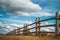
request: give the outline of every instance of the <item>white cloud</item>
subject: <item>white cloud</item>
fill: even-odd
[[[35,12],[37,13],[32,13],[29,15],[38,17],[45,16],[54,16],[54,15],[47,12]]]
[[[49,16],[53,16],[55,15],[48,12],[34,12],[30,13],[26,12],[22,12],[16,11],[18,12],[14,12],[17,14],[10,14],[8,15],[13,15],[17,16],[15,15],[20,16],[26,16],[30,17],[31,16],[38,17],[47,16],[45,17]]]
[[[6,34],[8,31],[8,30],[3,28],[1,29],[0,30],[1,35],[2,34]],[[3,30],[2,31],[2,29],[3,29]]]
[[[23,12],[15,12],[21,16],[30,16],[29,13]]]
[[[8,12],[7,14],[9,15],[13,15],[24,16],[34,16],[38,17],[43,16],[53,16],[53,15],[47,12],[41,12],[42,8],[37,4],[35,4],[30,0],[5,0],[7,1],[3,0],[0,0],[0,7],[1,5],[4,9],[4,10]],[[43,0],[41,0],[41,1],[42,1]]]
[[[8,30],[9,31],[11,31],[17,28],[19,28],[23,26],[22,24],[18,25],[20,24],[0,24],[0,27]],[[2,28],[2,30],[3,30],[3,29]]]
[[[21,13],[20,13],[21,15],[24,11],[25,13],[28,12],[38,12],[42,9],[41,8],[38,4],[34,4],[31,0],[0,0],[0,7],[1,5],[4,9],[5,10],[9,13],[16,14],[17,12],[18,11],[23,12]]]
[[[22,16],[31,16],[38,17],[47,16],[45,17],[50,16],[54,16],[54,14],[51,14],[47,12],[34,12],[30,13],[22,12],[16,12],[17,14],[15,15]]]
[[[54,30],[54,27],[43,27],[42,26],[41,31],[50,32],[54,32],[55,28]]]

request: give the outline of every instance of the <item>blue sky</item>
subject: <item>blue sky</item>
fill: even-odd
[[[35,22],[35,18],[38,17],[40,17],[41,20],[48,18],[54,17],[55,15],[55,13],[58,9],[60,12],[60,4],[59,6],[60,0],[0,0],[0,33],[5,33],[9,32],[9,30],[13,30],[15,28],[19,27],[23,27],[23,24],[26,23],[30,24],[34,22]],[[51,20],[51,21],[41,23],[44,25],[45,24],[54,24],[55,22],[55,20]],[[5,29],[8,28],[10,29]],[[4,29],[4,27],[5,27],[5,28]],[[51,29],[51,28],[50,27],[50,29]],[[52,29],[52,31],[53,31],[53,30]],[[4,31],[5,31],[6,32],[4,32]]]

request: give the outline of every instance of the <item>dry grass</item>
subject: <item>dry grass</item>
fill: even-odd
[[[51,36],[21,36],[17,35],[19,36],[15,35],[17,36],[9,35],[0,35],[0,40],[60,40],[60,37],[59,36],[55,37]]]

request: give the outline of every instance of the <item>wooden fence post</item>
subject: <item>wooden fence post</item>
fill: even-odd
[[[17,29],[17,34],[20,34],[20,28]]]
[[[17,34],[16,30],[17,32],[16,28],[14,31],[14,35],[18,35]]]
[[[13,34],[11,35],[15,35],[13,31],[9,33]]]
[[[25,35],[25,24],[24,24],[23,35]]]
[[[59,28],[60,26],[60,14],[59,16]]]
[[[40,35],[40,21],[39,23],[40,19],[38,16],[36,19],[36,35]]]
[[[22,34],[27,35],[28,31],[27,28],[28,30],[27,24],[24,24],[24,33]]]
[[[59,15],[59,30],[60,28],[60,13]],[[60,36],[60,31],[59,34]]]
[[[58,12],[56,12],[56,22],[55,31],[55,35],[58,35],[59,33],[59,26],[58,19],[59,15],[58,17]]]
[[[40,28],[41,30],[40,21],[39,23],[40,19],[39,17],[38,19],[38,24],[39,32],[38,30],[39,35],[41,35]]]

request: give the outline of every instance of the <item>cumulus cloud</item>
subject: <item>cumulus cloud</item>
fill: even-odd
[[[8,33],[8,30],[3,28],[0,29],[0,34],[4,34]],[[3,30],[2,31],[2,29],[3,29]]]
[[[55,28],[53,27],[42,27],[40,31],[49,32],[54,32],[55,30]]]
[[[38,17],[45,16],[54,16],[54,15],[47,12],[35,12],[37,13],[32,13],[29,15]]]
[[[6,30],[11,31],[15,29],[19,28],[23,26],[22,24],[18,25],[20,24],[0,24],[0,29],[4,30],[1,28],[8,29]]]
[[[42,8],[37,4],[35,4],[30,0],[5,0],[7,1],[3,0],[0,0],[0,6],[4,8],[3,9],[7,12],[9,12],[6,14],[10,15],[14,15],[23,16],[37,16],[35,17],[40,16],[53,16],[53,15],[47,12],[41,12]]]
[[[22,16],[26,16],[30,17],[31,16],[38,17],[47,16],[45,17],[50,16],[54,16],[54,14],[51,14],[47,12],[35,12],[31,13],[21,12],[15,12],[18,14],[8,14],[11,15],[17,16],[15,15]]]
[[[1,5],[4,9],[5,10],[9,13],[14,13],[12,14],[20,13],[20,15],[23,13],[24,15],[26,12],[39,12],[41,9],[41,7],[37,4],[32,3],[32,1],[30,0],[0,0],[0,7]],[[25,12],[25,13],[24,13],[22,12]],[[26,15],[28,15],[27,13]],[[19,11],[19,12],[18,13],[18,11]]]
[[[25,12],[15,12],[20,15],[18,16],[30,16],[30,14]]]

